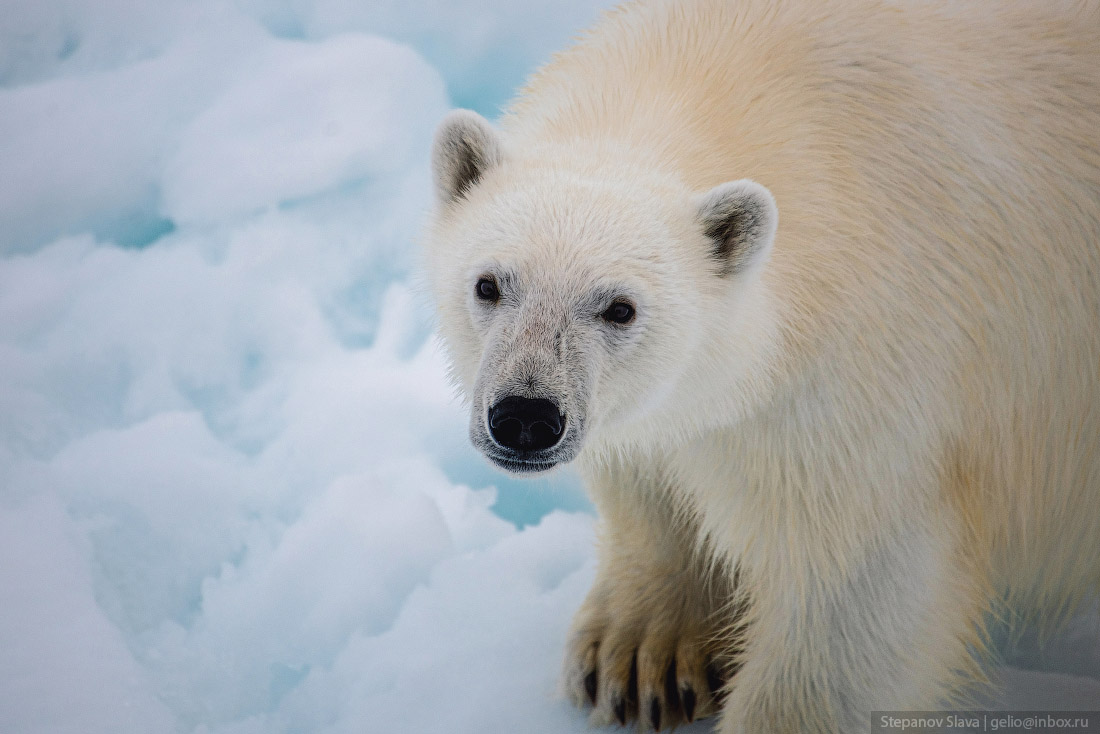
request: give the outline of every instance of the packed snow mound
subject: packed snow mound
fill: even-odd
[[[299,200],[359,181],[373,180],[408,169],[417,158],[446,100],[441,78],[412,49],[381,39],[358,34],[344,34],[319,43],[274,42],[235,73],[220,95],[181,134],[178,150],[168,159],[161,185],[163,214],[176,222],[219,221],[282,203]]]
[[[465,409],[455,397],[415,279],[416,239],[431,198],[427,159],[433,125],[456,103],[492,114],[527,73],[597,14],[591,3],[366,3],[347,0],[8,0],[0,17],[0,541],[0,727],[6,733],[216,734],[586,731],[585,718],[558,695],[557,675],[568,622],[594,576],[593,516],[572,475],[522,482],[498,475],[466,444]],[[1061,707],[1100,700],[1095,610],[1054,643],[1017,649],[998,705],[1056,700]]]

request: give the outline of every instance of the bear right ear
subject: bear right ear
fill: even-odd
[[[488,121],[473,111],[459,109],[452,111],[442,121],[436,131],[432,154],[432,167],[437,198],[440,203],[449,204],[467,193],[481,178],[485,171],[502,161],[502,147],[497,133]]]
[[[777,229],[778,213],[774,198],[767,188],[748,178],[722,183],[696,199],[697,215],[705,233],[712,243],[712,257],[717,261],[721,275],[729,275],[749,270],[765,260],[770,252]]]

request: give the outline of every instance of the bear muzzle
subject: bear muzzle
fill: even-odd
[[[510,395],[501,399],[487,410],[485,421],[490,441],[479,446],[492,462],[512,473],[535,473],[549,470],[558,464],[571,459],[572,454],[563,443],[567,430],[567,418],[556,403],[548,399]]]
[[[499,445],[517,452],[532,452],[550,449],[560,441],[564,433],[565,417],[551,400],[543,399],[532,399],[519,396],[510,396],[503,399],[488,410],[488,423],[491,436]]]

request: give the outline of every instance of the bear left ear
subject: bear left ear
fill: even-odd
[[[712,256],[718,261],[722,276],[743,272],[766,260],[769,253],[777,230],[778,212],[774,198],[767,188],[749,179],[742,179],[718,185],[697,199],[697,211],[704,232],[713,244]]]
[[[440,203],[448,204],[467,193],[480,179],[486,170],[498,164],[502,158],[502,149],[497,132],[488,121],[473,111],[459,109],[449,113],[438,126],[435,136],[432,154],[432,167],[437,197]]]

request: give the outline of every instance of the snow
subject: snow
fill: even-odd
[[[184,129],[178,148],[167,162],[161,184],[163,213],[176,222],[216,222],[277,204],[319,194],[359,180],[383,178],[409,168],[445,102],[443,83],[436,72],[411,49],[380,38],[348,33],[317,43],[274,41],[234,76],[222,93]],[[294,105],[295,114],[285,114],[288,104]]]
[[[426,155],[434,123],[456,103],[493,115],[524,75],[595,17],[591,3],[360,2],[356,0],[56,0],[8,0],[0,20],[0,606],[0,727],[6,733],[72,732],[230,734],[294,732],[584,732],[585,720],[558,695],[557,676],[566,628],[594,575],[592,512],[573,474],[522,482],[495,473],[467,444],[464,409],[449,385],[427,307],[415,289],[416,238],[430,197]],[[1100,700],[1100,656],[1094,611],[1044,648],[1025,640],[1009,658],[999,705],[1054,701],[1061,707]]]

